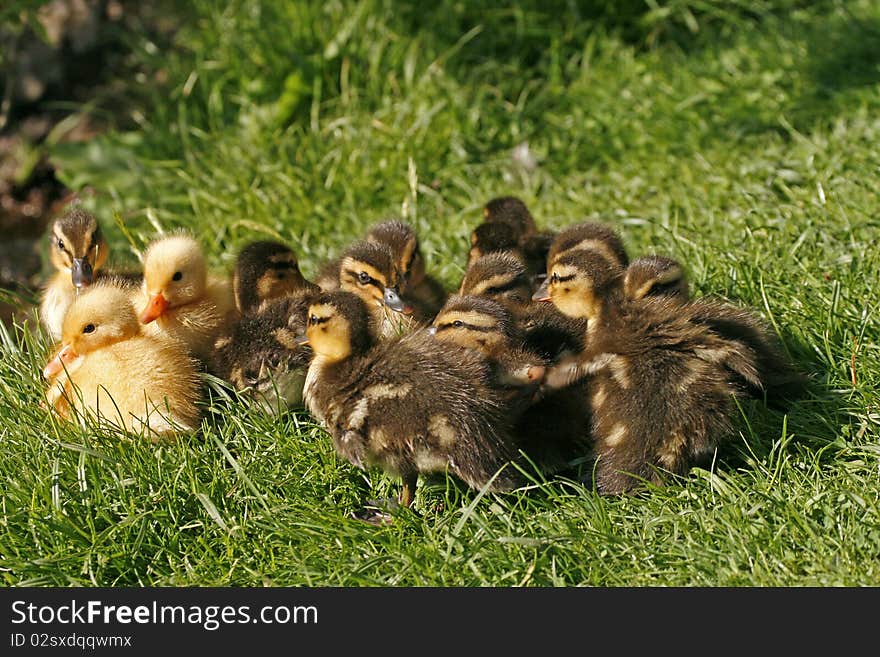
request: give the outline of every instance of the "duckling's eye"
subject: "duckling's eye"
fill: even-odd
[[[317,323],[318,318],[316,315],[312,314],[313,315],[310,315],[308,319],[308,323],[311,325]]]
[[[369,283],[371,279],[370,275],[366,272],[365,271],[361,271],[358,275],[358,280],[361,284],[365,284]]]
[[[96,326],[94,324],[90,323],[83,327],[82,332],[84,334],[88,334],[93,332],[96,330]]]
[[[178,271],[173,274],[172,279],[172,280],[176,282],[181,280],[183,275],[182,272]]]
[[[57,245],[60,250],[64,252],[65,248],[63,240],[59,239],[57,242]]]
[[[460,328],[464,326],[464,323],[460,320],[456,320],[452,322],[452,326],[455,328]]]
[[[550,279],[550,283],[555,284],[559,282],[560,278],[558,274],[554,273],[551,277]]]

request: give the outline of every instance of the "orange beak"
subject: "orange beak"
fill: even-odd
[[[45,367],[43,371],[43,375],[46,379],[50,379],[56,376],[64,370],[65,366],[69,366],[78,356],[71,345],[65,345]]]
[[[147,324],[159,318],[168,309],[168,303],[164,296],[161,293],[154,296],[148,303],[140,315],[140,323]]]

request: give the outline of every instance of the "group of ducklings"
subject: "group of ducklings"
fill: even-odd
[[[45,288],[40,317],[57,346],[45,368],[48,406],[66,418],[96,417],[154,438],[199,426],[202,370],[211,373],[275,411],[304,407],[326,428],[338,453],[359,468],[378,467],[402,481],[399,504],[410,506],[420,475],[446,471],[477,490],[508,491],[525,484],[533,473],[555,474],[579,462],[590,462],[594,485],[601,493],[623,493],[707,463],[730,432],[737,403],[750,396],[772,403],[794,398],[804,386],[773,331],[753,312],[721,300],[691,297],[682,266],[669,257],[650,255],[630,260],[620,236],[606,224],[584,221],[555,232],[540,230],[526,205],[517,197],[498,197],[484,205],[482,222],[473,229],[464,277],[453,294],[428,273],[415,230],[400,220],[381,221],[320,269],[314,283],[304,278],[292,248],[275,241],[255,241],[239,251],[232,277],[210,272],[197,240],[181,232],[159,237],[145,249],[142,272],[118,272],[106,269],[107,246],[94,215],[76,208],[56,221],[50,229],[51,260],[58,271]]]

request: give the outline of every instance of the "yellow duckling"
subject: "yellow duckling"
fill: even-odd
[[[134,287],[140,283],[141,277],[140,273],[105,272],[102,268],[107,260],[109,251],[95,215],[77,207],[53,222],[49,231],[49,258],[56,271],[50,279],[43,291],[39,312],[41,321],[54,341],[60,340],[64,314],[79,292],[107,275],[113,275],[118,285]]]
[[[232,287],[228,279],[209,274],[202,248],[193,237],[182,234],[174,234],[159,239],[150,244],[144,255],[144,280],[141,297],[140,321],[147,326],[146,333],[155,335],[162,334],[182,341],[199,360],[206,361],[210,358],[216,338],[227,329],[237,316]]]
[[[61,345],[42,373],[50,383],[47,393],[48,405],[68,420],[88,415],[117,427],[152,438],[197,429],[200,417],[198,405],[201,398],[200,380],[193,361],[182,344],[167,338],[144,335],[129,294],[113,285],[98,282],[80,295],[71,305],[64,319]]]

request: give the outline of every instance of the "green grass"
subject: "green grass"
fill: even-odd
[[[432,271],[452,289],[463,273],[469,234],[489,197],[512,193],[526,200],[541,225],[555,228],[590,217],[618,228],[632,254],[662,252],[683,260],[696,294],[721,294],[770,318],[797,364],[814,378],[811,392],[784,414],[753,403],[743,409],[737,432],[713,468],[638,495],[608,499],[566,478],[543,482],[519,493],[480,495],[439,476],[420,482],[414,510],[387,527],[372,527],[349,518],[364,498],[395,494],[397,482],[377,472],[360,472],[334,454],[328,437],[305,412],[274,418],[215,392],[200,433],[164,447],[55,423],[41,408],[40,372],[48,346],[31,323],[3,334],[0,367],[0,574],[5,585],[837,586],[880,585],[880,456],[877,185],[880,178],[880,9],[875,2],[535,2],[500,11],[490,3],[440,2],[436,8],[371,0],[355,3],[197,2],[171,45],[131,36],[129,112],[116,130],[92,143],[52,145],[64,181],[79,190],[104,224],[116,264],[136,264],[135,253],[161,229],[196,229],[215,268],[229,270],[239,246],[268,235],[293,244],[307,275],[375,221],[396,214],[416,225]],[[534,167],[513,158],[514,147],[527,143]],[[161,69],[165,85],[147,85]]]

